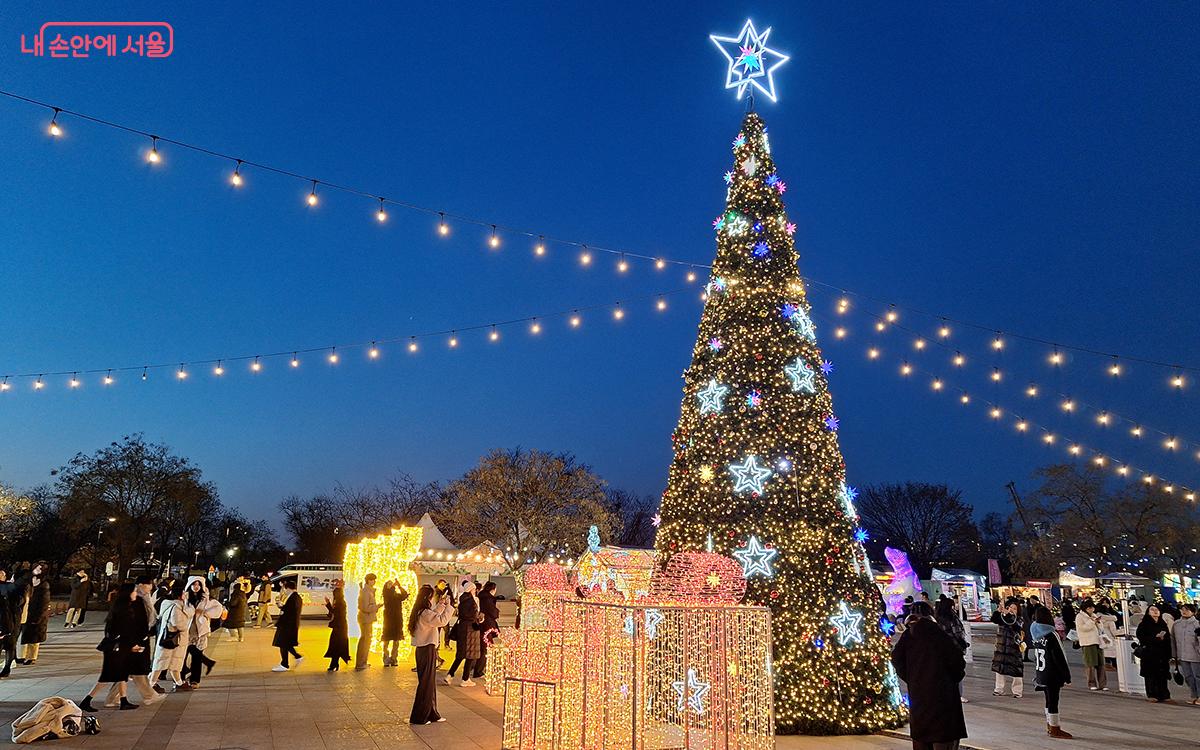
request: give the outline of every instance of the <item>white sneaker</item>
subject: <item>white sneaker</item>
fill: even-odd
[[[164,695],[155,693],[152,697],[143,698],[142,705],[151,705],[160,701],[164,699]]]
[[[474,686],[477,684],[472,680],[468,679],[464,679],[460,682],[460,686]]]
[[[273,667],[272,672],[285,672],[290,671],[290,668],[281,664]]]
[[[298,666],[304,661],[304,657],[302,656],[298,656],[294,658],[294,659],[296,666]]]
[[[443,675],[443,680],[446,685],[453,685],[453,679],[450,675],[445,675],[444,677]]]
[[[1091,686],[1090,685],[1089,690],[1094,691],[1098,691],[1099,689],[1099,688],[1095,686]]]

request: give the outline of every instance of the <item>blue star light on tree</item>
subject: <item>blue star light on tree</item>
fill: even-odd
[[[797,305],[791,303],[787,303],[782,306],[781,311],[784,318],[790,321],[796,314],[799,309]]]
[[[742,564],[744,577],[748,579],[753,575],[760,574],[771,578],[774,574],[772,562],[778,554],[777,550],[764,547],[756,536],[750,535],[746,547],[733,551],[731,555]]]
[[[815,371],[799,356],[791,364],[784,368],[785,375],[790,379],[793,391],[806,393],[811,395],[815,393]]]
[[[746,142],[746,138],[744,133],[739,133],[735,138],[732,144],[735,148],[743,146]]]
[[[816,335],[815,325],[809,316],[802,309],[797,308],[796,312],[789,318],[797,333],[809,341],[815,343]]]
[[[890,636],[894,634],[896,627],[894,623],[885,616],[880,618],[879,625],[880,629],[886,636]]]
[[[759,495],[763,493],[764,482],[773,474],[772,470],[760,464],[756,456],[751,455],[746,458],[742,464],[731,464],[729,468],[735,479],[734,492],[740,494],[748,491]]]
[[[719,338],[714,337],[708,342],[708,346],[711,351],[715,352],[719,352],[723,348],[723,344]]]
[[[826,428],[830,431],[834,432],[838,430],[840,422],[835,416],[829,415],[824,421]]]
[[[858,516],[856,509],[853,502],[857,497],[857,490],[852,487],[848,487],[844,482],[839,486],[838,499],[842,504],[845,514],[850,518],[857,518]]]
[[[753,408],[761,407],[762,399],[761,393],[757,390],[751,390],[747,395],[746,402],[748,407]]]
[[[844,647],[851,643],[859,644],[863,642],[862,624],[863,614],[850,611],[845,601],[840,601],[839,606],[839,613],[830,618],[830,622],[837,630],[838,642]]]
[[[766,257],[770,252],[770,248],[767,242],[763,241],[758,241],[753,247],[752,252],[754,256],[759,258]]]
[[[699,681],[695,669],[688,668],[686,682],[682,680],[673,682],[672,686],[677,694],[677,711],[683,711],[685,703],[697,716],[705,712],[703,701],[710,689],[710,683]]]
[[[865,543],[869,537],[868,533],[865,529],[859,528],[854,532],[854,537],[856,542],[861,543]]]
[[[697,393],[697,397],[700,402],[699,410],[701,414],[710,413],[720,413],[723,409],[723,400],[729,391],[729,387],[719,384],[715,379],[711,379],[705,388]]]
[[[772,173],[765,178],[765,183],[767,186],[774,187],[778,183],[780,179],[777,173]]]
[[[823,374],[827,376],[827,375],[831,374],[834,369],[833,363],[829,360],[823,360],[821,366],[821,370]]]
[[[723,176],[724,180],[726,184],[731,184],[733,180],[734,174],[732,171],[726,171]]]
[[[757,233],[761,233],[764,229],[764,224],[760,221],[753,223],[753,231]]]
[[[774,70],[787,61],[790,57],[766,46],[771,28],[758,33],[752,21],[748,20],[737,37],[710,35],[711,39],[728,61],[727,77],[725,88],[736,88],[738,100],[743,97],[747,88],[752,86],[772,101],[776,101],[776,96],[773,75]]]

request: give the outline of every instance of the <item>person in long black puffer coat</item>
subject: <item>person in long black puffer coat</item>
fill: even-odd
[[[1139,672],[1144,679],[1147,701],[1164,703],[1172,703],[1169,690],[1170,670],[1169,664],[1172,654],[1172,642],[1169,628],[1158,606],[1151,604],[1136,628],[1136,637],[1140,647],[1139,658],[1141,662]]]
[[[405,638],[405,622],[403,614],[403,604],[408,598],[408,593],[396,580],[390,580],[384,584],[382,595],[383,603],[383,621],[380,640],[383,648],[383,667],[397,667],[399,643]]]
[[[347,613],[347,606],[344,595],[344,581],[336,580],[334,584],[332,601],[327,597],[324,602],[328,613],[330,633],[327,650],[323,656],[330,659],[330,665],[327,670],[331,672],[339,671],[341,662],[350,663],[350,656]]]
[[[271,643],[280,650],[281,662],[271,670],[283,673],[290,670],[289,656],[295,657],[297,667],[304,657],[295,650],[299,642],[298,634],[303,603],[297,591],[297,576],[290,576],[282,580],[281,601],[281,614],[275,624],[276,632]]]
[[[1013,697],[1020,698],[1023,692],[1023,683],[1024,667],[1023,663],[1024,625],[1018,614],[1020,600],[1011,598],[1005,602],[1003,608],[993,613],[991,621],[997,625],[997,632],[991,670],[996,675],[993,695],[999,696],[1003,694],[1007,680],[1011,679]]]
[[[936,623],[931,606],[924,602],[917,602],[913,604],[908,626],[892,650],[892,663],[898,676],[908,687],[910,702],[910,732],[914,750],[927,750],[935,747],[941,750],[953,750],[967,734],[958,685],[965,676],[965,660],[960,645]]]
[[[29,665],[35,664],[38,657],[40,646],[47,638],[51,594],[46,562],[38,562],[33,567],[30,574],[21,582],[26,586],[28,599],[25,619],[20,631],[21,657],[16,660],[18,664]]]

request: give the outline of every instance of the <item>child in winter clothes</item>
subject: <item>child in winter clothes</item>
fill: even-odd
[[[1044,692],[1045,698],[1047,725],[1047,734],[1054,738],[1071,739],[1072,735],[1062,730],[1059,724],[1059,698],[1062,685],[1071,683],[1070,672],[1063,649],[1056,633],[1050,611],[1045,608],[1040,608],[1034,613],[1035,621],[1031,624],[1030,631],[1032,641],[1029,650],[1035,669],[1034,681],[1036,690]]]

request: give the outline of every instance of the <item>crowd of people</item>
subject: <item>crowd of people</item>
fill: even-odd
[[[1037,597],[1008,597],[991,616],[996,629],[991,665],[995,678],[993,695],[1022,698],[1026,664],[1031,664],[1034,688],[1044,696],[1047,736],[1059,739],[1073,738],[1060,724],[1060,699],[1063,687],[1073,682],[1065,650],[1080,649],[1089,691],[1108,691],[1106,672],[1115,668],[1115,644],[1126,617],[1109,598],[1064,600],[1057,615]],[[967,735],[961,704],[967,702],[961,689],[965,673],[965,652],[969,645],[956,602],[943,596],[932,606],[925,594],[922,601],[906,600],[900,636],[894,644],[892,661],[899,677],[907,683],[911,705],[910,730],[916,750],[954,750]],[[1173,605],[1134,599],[1127,604],[1135,651],[1148,702],[1173,703],[1168,685],[1172,680],[1188,688],[1191,705],[1200,705],[1200,625],[1194,604]]]

